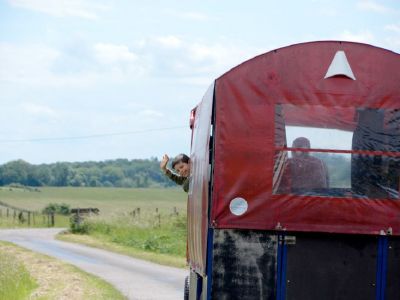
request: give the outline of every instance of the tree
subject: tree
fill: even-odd
[[[149,159],[136,159],[132,160],[124,159],[110,160],[98,162],[89,161],[85,162],[76,162],[72,163],[66,162],[61,162],[50,164],[32,165],[22,160],[12,161],[0,166],[0,185],[5,185],[13,183],[30,186],[96,186],[137,187],[173,186],[172,182],[160,172],[159,165],[159,161],[155,158]]]
[[[67,186],[69,185],[69,181],[70,169],[68,164],[66,163],[55,163],[57,164],[53,165],[52,171],[53,177],[53,185],[58,186]]]

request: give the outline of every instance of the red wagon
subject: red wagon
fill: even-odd
[[[230,70],[214,82],[192,114],[191,183],[188,210],[188,256],[190,268],[190,299],[329,299],[400,299],[400,204],[399,193],[400,171],[400,55],[384,49],[364,44],[334,41],[299,44],[275,50],[256,57]]]

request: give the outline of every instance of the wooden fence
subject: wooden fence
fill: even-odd
[[[12,219],[13,223],[26,224],[27,226],[31,226],[44,225],[49,227],[53,227],[55,223],[55,214],[51,213],[45,214],[16,207],[0,201],[0,218]]]
[[[141,212],[142,211],[140,207],[137,207],[129,213],[135,221],[136,220],[140,220]],[[156,225],[159,227],[161,227],[161,214],[159,208],[156,207],[154,213],[155,211],[155,215]],[[172,211],[168,214],[170,218],[171,217],[175,217],[179,216],[179,212],[177,209],[177,207],[173,207]]]

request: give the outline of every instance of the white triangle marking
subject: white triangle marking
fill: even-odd
[[[340,75],[342,75],[354,80],[356,80],[346,56],[344,51],[337,51],[332,61],[324,78],[324,79],[335,76]]]

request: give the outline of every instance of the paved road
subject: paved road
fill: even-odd
[[[6,230],[0,230],[0,240],[9,241],[26,248],[57,258],[74,265],[107,281],[112,284],[130,299],[156,299],[183,299],[183,287],[184,279],[187,274],[186,270],[163,266],[122,255],[81,245],[55,240],[54,236],[63,229],[8,229]]]

